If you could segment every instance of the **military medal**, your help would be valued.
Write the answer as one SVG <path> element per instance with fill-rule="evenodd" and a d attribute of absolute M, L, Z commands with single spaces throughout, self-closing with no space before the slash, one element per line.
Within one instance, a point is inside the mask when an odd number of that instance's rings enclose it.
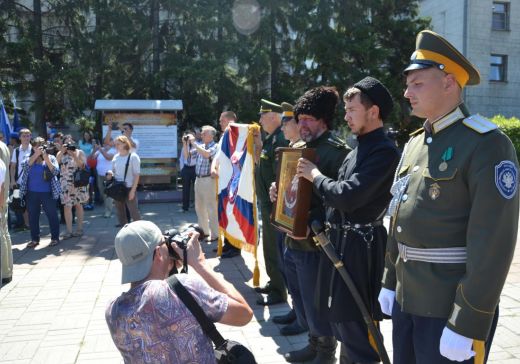
<path fill-rule="evenodd" d="M 443 172 L 447 170 L 448 166 L 448 164 L 447 162 L 453 158 L 453 149 L 454 148 L 450 147 L 446 149 L 441 157 L 442 161 L 438 167 L 439 171 Z"/>
<path fill-rule="evenodd" d="M 436 183 L 431 184 L 429 190 L 429 195 L 432 200 L 436 200 L 440 195 L 440 186 Z"/>

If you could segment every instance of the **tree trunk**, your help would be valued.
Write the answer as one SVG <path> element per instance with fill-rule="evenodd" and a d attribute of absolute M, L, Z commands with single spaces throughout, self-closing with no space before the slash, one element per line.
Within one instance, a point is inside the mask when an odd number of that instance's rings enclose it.
<path fill-rule="evenodd" d="M 151 96 L 158 100 L 160 94 L 159 85 L 157 81 L 160 69 L 160 59 L 159 36 L 159 0 L 151 0 L 151 12 L 152 34 L 152 75 L 151 79 L 153 80 L 152 85 Z"/>
<path fill-rule="evenodd" d="M 34 45 L 33 52 L 34 58 L 39 66 L 37 70 L 34 73 L 34 83 L 35 105 L 35 128 L 38 134 L 44 137 L 47 137 L 46 132 L 46 105 L 45 80 L 42 67 L 44 59 L 43 58 L 43 52 L 42 25 L 41 0 L 33 0 L 33 7 Z"/>

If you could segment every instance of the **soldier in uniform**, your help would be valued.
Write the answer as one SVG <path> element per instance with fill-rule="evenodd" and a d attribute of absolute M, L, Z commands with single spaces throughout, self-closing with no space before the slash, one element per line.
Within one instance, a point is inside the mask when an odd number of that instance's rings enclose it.
<path fill-rule="evenodd" d="M 386 135 L 383 128 L 383 122 L 391 112 L 393 105 L 392 97 L 384 85 L 372 77 L 366 77 L 347 90 L 344 96 L 345 106 L 345 119 L 353 134 L 357 136 L 358 145 L 343 161 L 337 177 L 328 175 L 321 167 L 305 159 L 300 159 L 297 167 L 298 175 L 311 181 L 327 207 L 327 224 L 330 228 L 329 237 L 360 293 L 366 306 L 374 321 L 380 321 L 382 317 L 377 298 L 381 285 L 387 232 L 381 221 L 391 198 L 390 189 L 399 159 L 399 153 L 393 142 Z M 341 351 L 342 363 L 372 363 L 380 361 L 378 353 L 371 342 L 369 332 L 362 315 L 345 283 L 327 257 L 322 253 L 319 265 L 316 299 L 320 316 L 324 319 L 330 321 L 335 336 L 342 344 Z"/>
<path fill-rule="evenodd" d="M 283 111 L 282 116 L 282 122 L 281 129 L 284 135 L 285 139 L 289 141 L 289 147 L 296 148 L 301 148 L 305 147 L 305 143 L 300 138 L 298 127 L 294 115 L 293 105 L 286 102 L 282 102 L 281 105 Z M 280 334 L 286 336 L 297 335 L 309 330 L 307 329 L 309 328 L 301 326 L 297 319 L 296 314 L 294 309 L 291 309 L 288 313 L 273 317 L 272 322 L 285 325 L 280 330 Z M 293 296 L 299 292 L 293 293 L 291 290 L 291 286 L 287 285 L 287 281 L 285 273 L 285 267 L 284 256 L 286 248 L 285 243 L 286 233 L 279 231 L 277 233 L 277 241 L 279 257 L 279 266 L 281 270 L 290 295 Z M 276 201 L 272 199 L 273 204 Z M 280 163 L 278 159 L 276 163 Z"/>
<path fill-rule="evenodd" d="M 260 112 L 260 123 L 264 131 L 267 135 L 262 144 L 259 135 L 255 135 L 255 145 L 257 150 L 261 150 L 257 163 L 255 171 L 255 178 L 256 192 L 262 218 L 262 234 L 263 250 L 267 274 L 271 280 L 263 287 L 257 287 L 255 290 L 259 293 L 267 293 L 266 297 L 262 296 L 257 300 L 257 304 L 262 305 L 271 305 L 287 301 L 287 290 L 279 264 L 278 249 L 276 243 L 276 232 L 271 224 L 270 219 L 272 204 L 269 197 L 269 188 L 271 184 L 276 178 L 276 169 L 277 163 L 275 157 L 275 150 L 279 147 L 286 147 L 288 143 L 281 130 L 281 116 L 282 110 L 281 106 L 262 98 Z"/>
<path fill-rule="evenodd" d="M 518 162 L 512 142 L 493 124 L 479 115 L 470 116 L 461 98 L 464 86 L 478 84 L 481 78 L 474 66 L 445 39 L 432 31 L 422 31 L 417 35 L 416 50 L 412 55 L 410 64 L 405 70 L 407 87 L 404 96 L 409 99 L 415 116 L 427 119 L 422 128 L 413 134 L 405 147 L 392 188 L 393 197 L 389 210 L 392 220 L 388 242 L 383 286 L 379 298 L 383 312 L 392 316 L 393 325 L 394 363 L 450 363 L 454 361 L 468 363 L 485 362 L 497 323 L 499 298 L 513 257 L 517 234 L 519 206 L 518 193 Z"/>
<path fill-rule="evenodd" d="M 337 343 L 330 326 L 329 322 L 319 315 L 314 304 L 316 281 L 321 253 L 312 239 L 311 233 L 304 237 L 286 236 L 286 248 L 284 256 L 285 271 L 295 310 L 300 326 L 309 326 L 309 340 L 308 345 L 301 349 L 285 354 L 285 359 L 289 362 L 311 361 L 319 364 L 334 363 Z M 316 148 L 316 163 L 324 174 L 332 178 L 337 178 L 339 168 L 350 150 L 343 141 L 332 135 L 331 130 L 335 111 L 339 101 L 339 97 L 335 88 L 327 87 L 318 87 L 308 91 L 298 99 L 294 107 L 294 111 L 301 139 L 306 143 L 300 147 Z M 314 220 L 325 221 L 325 210 L 321 196 L 314 190 L 312 195 L 308 221 L 308 226 Z M 271 194 L 275 197 L 275 185 Z"/>

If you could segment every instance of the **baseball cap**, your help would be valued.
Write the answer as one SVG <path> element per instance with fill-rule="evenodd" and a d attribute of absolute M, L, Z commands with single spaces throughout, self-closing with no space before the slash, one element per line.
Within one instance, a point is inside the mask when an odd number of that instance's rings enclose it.
<path fill-rule="evenodd" d="M 139 220 L 125 225 L 117 234 L 114 241 L 116 253 L 122 264 L 122 283 L 136 282 L 145 279 L 150 272 L 153 260 L 153 254 L 155 247 L 161 244 L 164 239 L 162 232 L 155 224 L 149 221 Z"/>

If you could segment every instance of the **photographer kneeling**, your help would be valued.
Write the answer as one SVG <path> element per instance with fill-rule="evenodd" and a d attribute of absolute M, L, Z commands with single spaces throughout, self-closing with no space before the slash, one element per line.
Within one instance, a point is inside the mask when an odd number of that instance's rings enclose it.
<path fill-rule="evenodd" d="M 175 242 L 170 244 L 173 249 L 168 249 L 169 239 L 165 238 L 158 227 L 151 222 L 140 220 L 126 225 L 119 231 L 115 239 L 115 250 L 122 264 L 122 283 L 131 283 L 130 290 L 108 304 L 106 311 L 106 318 L 114 343 L 123 356 L 125 363 L 216 363 L 212 342 L 204 333 L 198 322 L 165 280 L 174 264 L 181 267 L 182 263 L 179 257 L 184 255 Z M 187 247 L 187 262 L 198 275 L 180 274 L 176 276 L 182 285 L 190 292 L 206 314 L 212 321 L 235 326 L 243 326 L 252 319 L 252 310 L 242 296 L 232 285 L 216 274 L 206 262 L 198 240 L 199 234 L 191 231 Z"/>

